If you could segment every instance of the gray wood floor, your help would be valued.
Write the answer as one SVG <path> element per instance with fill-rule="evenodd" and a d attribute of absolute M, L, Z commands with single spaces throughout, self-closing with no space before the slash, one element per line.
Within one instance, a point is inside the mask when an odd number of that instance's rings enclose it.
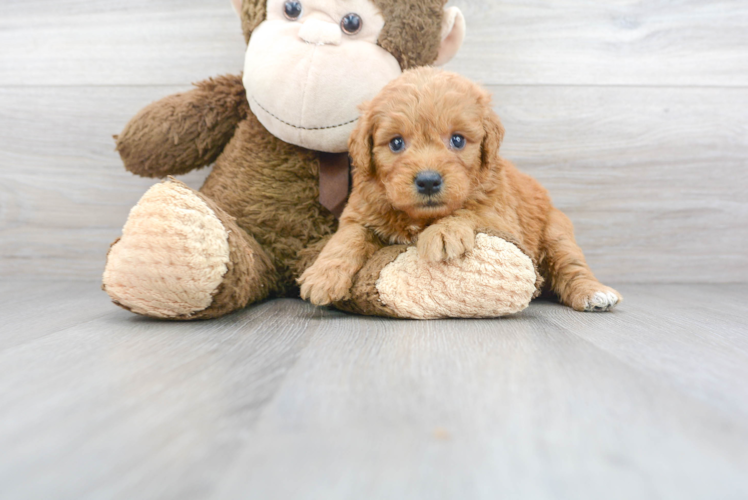
<path fill-rule="evenodd" d="M 519 316 L 499 320 L 416 322 L 353 317 L 290 300 L 268 302 L 214 322 L 171 323 L 146 320 L 113 307 L 95 282 L 3 281 L 0 285 L 0 499 L 112 498 L 413 499 L 612 499 L 745 499 L 748 489 L 748 285 L 621 285 L 626 301 L 617 312 L 597 315 L 577 313 L 551 302 L 537 302 Z"/>

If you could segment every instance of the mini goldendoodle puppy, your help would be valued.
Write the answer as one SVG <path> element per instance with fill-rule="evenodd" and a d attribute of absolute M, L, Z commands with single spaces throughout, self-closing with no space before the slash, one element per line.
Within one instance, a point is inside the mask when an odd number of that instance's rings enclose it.
<path fill-rule="evenodd" d="M 602 284 L 595 278 L 574 238 L 572 222 L 553 205 L 546 190 L 534 179 L 520 172 L 497 154 L 505 131 L 491 106 L 491 97 L 487 91 L 459 75 L 430 68 L 409 71 L 390 84 L 370 103 L 363 106 L 361 119 L 348 144 L 354 166 L 352 195 L 340 221 L 340 227 L 312 266 L 300 278 L 302 297 L 317 305 L 326 305 L 349 298 L 353 278 L 369 258 L 384 245 L 416 243 L 420 258 L 431 261 L 458 259 L 474 247 L 476 230 L 489 229 L 510 234 L 538 265 L 547 287 L 557 294 L 561 302 L 580 311 L 610 310 L 622 300 L 618 292 Z"/>

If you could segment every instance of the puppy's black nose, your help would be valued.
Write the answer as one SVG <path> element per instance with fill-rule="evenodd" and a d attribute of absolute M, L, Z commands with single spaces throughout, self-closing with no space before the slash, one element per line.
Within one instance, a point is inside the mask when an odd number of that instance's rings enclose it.
<path fill-rule="evenodd" d="M 421 171 L 416 177 L 414 181 L 418 191 L 421 194 L 429 196 L 439 193 L 442 189 L 443 181 L 442 177 L 438 172 L 432 171 Z"/>

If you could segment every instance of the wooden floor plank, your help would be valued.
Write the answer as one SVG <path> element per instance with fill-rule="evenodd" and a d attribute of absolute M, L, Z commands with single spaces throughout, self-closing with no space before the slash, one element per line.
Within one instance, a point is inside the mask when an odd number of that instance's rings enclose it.
<path fill-rule="evenodd" d="M 299 301 L 275 301 L 213 322 L 173 323 L 146 320 L 122 311 L 0 353 L 0 494 L 1 498 L 205 498 L 246 436 L 259 411 L 272 396 L 307 340 L 313 309 Z"/>
<path fill-rule="evenodd" d="M 541 302 L 535 305 L 551 322 L 582 338 L 638 370 L 690 397 L 695 398 L 727 414 L 741 414 L 748 419 L 748 356 L 748 315 L 727 317 L 717 311 L 703 308 L 687 301 L 697 302 L 705 293 L 695 292 L 699 287 L 673 286 L 628 285 L 621 287 L 626 301 L 614 314 L 603 316 L 587 315 L 581 316 L 565 308 L 558 308 L 554 304 Z M 748 297 L 748 286 L 736 287 L 735 303 Z M 673 296 L 677 297 L 677 301 L 671 302 Z"/>
<path fill-rule="evenodd" d="M 61 311 L 58 317 L 29 318 L 29 325 L 53 324 L 51 335 L 30 336 L 0 352 L 0 498 L 237 498 L 284 498 L 494 499 L 504 497 L 550 499 L 662 499 L 741 498 L 748 494 L 748 392 L 741 385 L 746 378 L 745 331 L 735 309 L 748 299 L 747 286 L 622 286 L 626 301 L 615 314 L 582 314 L 550 302 L 537 302 L 521 314 L 500 320 L 416 322 L 351 316 L 291 300 L 268 302 L 216 321 L 176 323 L 147 320 L 119 310 L 59 330 L 61 323 L 77 318 L 60 292 L 61 283 L 16 284 L 28 292 L 26 314 L 40 298 Z M 70 294 L 79 296 L 81 309 L 95 309 L 100 297 L 80 284 Z M 24 307 L 23 299 L 2 313 Z M 721 303 L 734 315 L 718 314 Z"/>
<path fill-rule="evenodd" d="M 700 313 L 710 317 L 723 318 L 743 323 L 748 315 L 748 305 L 744 298 L 748 293 L 746 289 L 747 284 L 733 283 L 725 284 L 698 284 L 698 293 L 694 293 L 693 285 L 681 284 L 674 284 L 652 288 L 646 286 L 636 287 L 636 293 L 655 299 L 669 308 Z"/>
<path fill-rule="evenodd" d="M 13 347 L 80 324 L 114 313 L 118 309 L 101 289 L 101 284 L 92 281 L 80 282 L 43 282 L 37 281 L 23 287 L 16 295 L 0 302 L 0 352 Z"/>
<path fill-rule="evenodd" d="M 69 282 L 62 282 L 30 280 L 27 278 L 15 278 L 5 277 L 0 283 L 0 311 L 6 309 L 10 301 L 24 301 L 29 300 L 29 294 L 44 293 L 41 289 L 54 289 L 56 290 L 69 285 Z"/>
<path fill-rule="evenodd" d="M 267 408 L 216 498 L 234 498 L 243 491 L 256 491 L 258 498 L 311 498 L 346 499 L 365 491 L 368 498 L 534 498 L 598 499 L 603 498 L 735 498 L 748 493 L 748 426 L 743 418 L 716 409 L 671 389 L 666 383 L 634 369 L 548 318 L 560 305 L 535 306 L 515 318 L 494 321 L 392 322 L 345 317 L 324 320 L 276 397 Z M 597 331 L 602 335 L 613 315 L 599 315 Z M 592 316 L 573 312 L 582 324 Z"/>

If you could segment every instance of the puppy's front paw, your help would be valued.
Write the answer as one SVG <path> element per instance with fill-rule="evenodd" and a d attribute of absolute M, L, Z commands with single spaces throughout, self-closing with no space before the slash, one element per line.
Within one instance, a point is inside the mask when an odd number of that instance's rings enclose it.
<path fill-rule="evenodd" d="M 570 305 L 577 311 L 592 312 L 603 312 L 612 310 L 623 300 L 622 296 L 615 290 L 609 287 L 597 283 L 580 286 L 574 291 L 572 300 Z"/>
<path fill-rule="evenodd" d="M 466 226 L 458 224 L 441 224 L 437 223 L 426 229 L 419 237 L 417 245 L 418 256 L 422 259 L 431 262 L 439 262 L 461 257 L 474 248 L 475 244 L 475 234 L 473 230 Z"/>
<path fill-rule="evenodd" d="M 343 269 L 337 266 L 324 266 L 315 264 L 304 273 L 299 280 L 301 287 L 301 295 L 302 299 L 307 300 L 313 304 L 319 306 L 324 306 L 350 298 L 350 291 L 353 285 L 352 280 L 353 276 Z"/>

